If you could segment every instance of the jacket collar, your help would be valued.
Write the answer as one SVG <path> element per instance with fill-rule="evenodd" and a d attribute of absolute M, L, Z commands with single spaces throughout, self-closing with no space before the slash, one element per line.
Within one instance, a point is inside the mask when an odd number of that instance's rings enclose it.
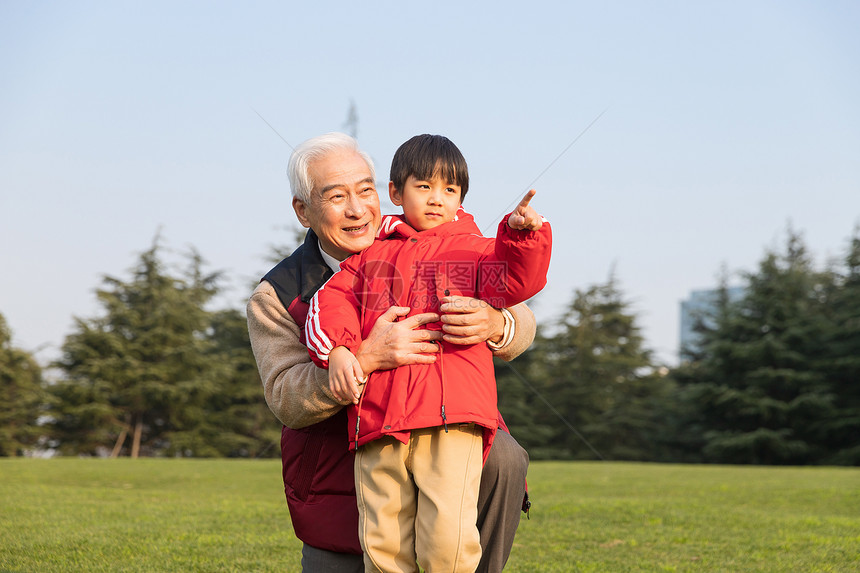
<path fill-rule="evenodd" d="M 377 233 L 377 239 L 388 239 L 407 238 L 417 236 L 447 236 L 459 234 L 476 234 L 480 235 L 480 231 L 475 223 L 472 215 L 468 213 L 460 205 L 454 220 L 443 224 L 430 230 L 418 231 L 411 227 L 406 221 L 403 215 L 385 215 Z"/>
<path fill-rule="evenodd" d="M 316 292 L 334 273 L 323 258 L 320 249 L 318 238 L 312 229 L 309 229 L 306 235 L 305 240 L 302 246 L 302 272 L 298 275 L 299 287 L 299 293 L 303 302 L 309 303 L 311 299 Z"/>

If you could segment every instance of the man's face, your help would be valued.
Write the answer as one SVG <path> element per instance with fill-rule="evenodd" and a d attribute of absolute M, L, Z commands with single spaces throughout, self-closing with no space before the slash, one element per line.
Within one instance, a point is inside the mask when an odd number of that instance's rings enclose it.
<path fill-rule="evenodd" d="M 314 184 L 309 205 L 296 198 L 293 199 L 293 206 L 301 224 L 314 230 L 320 241 L 321 248 L 336 259 L 342 260 L 352 254 L 360 252 L 372 244 L 381 221 L 379 200 L 371 172 L 363 158 L 353 151 L 336 150 L 309 164 L 309 172 Z"/>
<path fill-rule="evenodd" d="M 391 199 L 395 205 L 402 206 L 405 217 L 410 226 L 419 231 L 431 229 L 454 219 L 460 205 L 462 193 L 459 185 L 448 183 L 438 176 L 428 180 L 420 180 L 410 175 L 404 184 L 402 190 L 395 189 L 392 182 L 388 185 Z"/>

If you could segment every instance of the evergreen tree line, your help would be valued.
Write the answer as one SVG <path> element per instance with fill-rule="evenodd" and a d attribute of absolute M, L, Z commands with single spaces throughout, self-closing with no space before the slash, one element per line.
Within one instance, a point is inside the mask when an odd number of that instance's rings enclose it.
<path fill-rule="evenodd" d="M 615 278 L 574 293 L 572 302 L 554 323 L 541 326 L 531 348 L 511 364 L 496 362 L 500 409 L 513 434 L 534 459 L 591 459 L 712 463 L 857 465 L 860 461 L 860 234 L 855 232 L 844 258 L 817 270 L 799 234 L 789 231 L 784 248 L 767 251 L 755 271 L 742 274 L 743 297 L 731 298 L 724 277 L 712 310 L 698 317 L 696 346 L 684 349 L 680 365 L 670 370 L 659 364 L 643 339 L 635 313 Z M 12 347 L 10 331 L 0 314 L 0 455 L 9 456 L 49 449 L 64 455 L 236 457 L 277 457 L 280 426 L 265 404 L 249 342 L 243 309 L 208 310 L 219 289 L 219 274 L 205 274 L 200 256 L 192 252 L 180 272 L 168 270 L 157 241 L 139 259 L 126 280 L 107 276 L 97 294 L 102 311 L 98 317 L 77 320 L 48 376 L 27 351 Z"/>
<path fill-rule="evenodd" d="M 211 311 L 206 308 L 219 291 L 219 274 L 204 274 L 202 258 L 193 251 L 178 273 L 167 268 L 157 238 L 152 247 L 141 255 L 127 280 L 106 276 L 96 294 L 103 313 L 92 319 L 75 319 L 74 332 L 66 337 L 59 360 L 49 365 L 60 373 L 56 380 L 47 380 L 30 356 L 10 346 L 8 329 L 0 329 L 0 370 L 3 392 L 0 419 L 0 455 L 19 455 L 29 449 L 52 450 L 60 454 L 101 456 L 258 457 L 279 455 L 280 428 L 263 400 L 260 380 L 251 350 L 244 311 L 235 309 Z"/>
<path fill-rule="evenodd" d="M 860 235 L 856 231 L 844 258 L 817 271 L 800 236 L 790 230 L 783 250 L 768 250 L 755 271 L 742 274 L 743 296 L 732 298 L 724 276 L 712 310 L 696 317 L 697 344 L 682 351 L 681 364 L 671 370 L 659 367 L 644 343 L 634 315 L 614 279 L 579 292 L 557 323 L 540 329 L 534 345 L 510 367 L 496 362 L 500 408 L 513 433 L 533 458 L 600 459 L 676 462 L 758 464 L 860 464 Z"/>

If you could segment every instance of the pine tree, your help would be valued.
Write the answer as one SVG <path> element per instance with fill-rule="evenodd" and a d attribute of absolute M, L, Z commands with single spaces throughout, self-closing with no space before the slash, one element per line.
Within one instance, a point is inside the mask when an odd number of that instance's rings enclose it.
<path fill-rule="evenodd" d="M 644 341 L 636 320 L 614 279 L 610 278 L 607 282 L 576 293 L 572 304 L 550 334 L 539 334 L 527 359 L 524 375 L 553 407 L 531 396 L 519 401 L 528 404 L 527 415 L 534 420 L 532 424 L 543 430 L 537 436 L 543 438 L 538 450 L 541 457 L 593 459 L 598 455 L 612 459 L 650 459 L 654 454 L 654 440 L 658 427 L 658 404 L 668 388 L 667 382 L 657 373 L 650 350 L 644 349 Z M 529 443 L 526 432 L 534 428 L 517 428 L 517 438 Z M 511 389 L 500 385 L 500 403 L 508 399 Z M 565 421 L 556 419 L 553 409 L 559 412 Z M 599 453 L 592 451 L 586 441 Z"/>
<path fill-rule="evenodd" d="M 38 423 L 43 397 L 41 369 L 30 353 L 12 346 L 12 336 L 4 317 L 0 313 L 0 456 L 20 456 L 29 448 L 34 447 L 41 432 Z"/>
<path fill-rule="evenodd" d="M 821 295 L 827 288 L 828 274 L 814 272 L 801 237 L 790 230 L 784 253 L 767 252 L 756 273 L 747 274 L 745 296 L 737 303 L 730 302 L 724 288 L 710 326 L 702 326 L 702 348 L 674 372 L 674 378 L 681 384 L 683 396 L 694 415 L 690 415 L 684 434 L 698 438 L 704 460 L 717 462 L 777 464 L 782 463 L 809 463 L 822 453 L 815 437 L 818 421 L 832 415 L 834 405 L 823 375 L 816 367 L 816 360 L 824 351 L 823 337 L 826 330 L 826 306 Z"/>
<path fill-rule="evenodd" d="M 824 350 L 819 364 L 827 379 L 827 390 L 834 405 L 833 409 L 816 427 L 817 433 L 816 438 L 822 442 L 827 453 L 822 461 L 829 464 L 860 465 L 860 229 L 856 229 L 850 241 L 847 255 L 844 260 L 843 270 L 834 272 L 834 279 L 827 298 L 829 323 L 824 343 Z"/>
<path fill-rule="evenodd" d="M 263 397 L 262 385 L 250 344 L 246 318 L 242 312 L 232 309 L 213 313 L 208 335 L 213 345 L 206 358 L 215 366 L 211 374 L 218 383 L 218 391 L 211 394 L 205 406 L 205 415 L 200 421 L 200 427 L 204 429 L 208 444 L 222 456 L 235 457 L 251 457 L 278 456 L 280 452 L 281 425 L 268 408 Z"/>
<path fill-rule="evenodd" d="M 64 452 L 95 454 L 109 450 L 114 457 L 123 451 L 130 437 L 130 456 L 151 455 L 166 452 L 176 455 L 193 455 L 214 452 L 201 440 L 187 440 L 186 431 L 217 387 L 209 373 L 213 365 L 205 357 L 212 343 L 204 336 L 209 324 L 209 313 L 203 308 L 216 292 L 217 275 L 203 276 L 201 258 L 193 252 L 189 265 L 181 277 L 168 275 L 161 258 L 157 237 L 151 248 L 142 254 L 128 282 L 109 276 L 104 279 L 105 287 L 96 292 L 105 314 L 90 320 L 76 319 L 77 331 L 68 336 L 62 348 L 63 356 L 56 364 L 66 377 L 53 387 L 52 425 L 57 447 Z"/>

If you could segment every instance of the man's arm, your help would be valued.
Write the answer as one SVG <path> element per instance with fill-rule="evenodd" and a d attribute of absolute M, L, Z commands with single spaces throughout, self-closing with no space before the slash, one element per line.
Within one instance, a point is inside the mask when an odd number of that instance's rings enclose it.
<path fill-rule="evenodd" d="M 512 315 L 506 318 L 502 312 L 492 307 L 484 301 L 467 297 L 450 296 L 443 298 L 441 308 L 444 338 L 449 343 L 466 345 L 489 341 L 499 342 L 503 340 L 506 329 L 514 333 L 508 343 L 500 347 L 490 346 L 495 356 L 505 361 L 511 361 L 527 349 L 533 341 L 536 331 L 536 322 L 532 312 L 524 302 L 505 309 Z"/>
<path fill-rule="evenodd" d="M 273 413 L 285 426 L 298 429 L 321 421 L 336 413 L 342 406 L 330 393 L 327 371 L 317 367 L 312 363 L 307 348 L 299 341 L 300 329 L 278 299 L 273 287 L 266 281 L 262 281 L 255 290 L 247 304 L 247 312 L 250 340 L 263 384 L 266 402 Z"/>
<path fill-rule="evenodd" d="M 271 285 L 263 280 L 251 296 L 247 306 L 247 312 L 250 340 L 263 384 L 266 402 L 273 413 L 285 426 L 297 429 L 319 422 L 335 414 L 342 406 L 330 392 L 327 371 L 317 367 L 312 363 L 306 347 L 299 341 L 300 329 L 284 308 Z M 439 336 L 439 332 L 416 328 L 425 323 L 438 320 L 438 316 L 431 314 L 418 315 L 397 322 L 397 317 L 405 315 L 409 309 L 391 309 L 382 316 L 359 348 L 357 355 L 366 372 L 411 363 L 426 363 L 435 361 L 433 354 L 439 349 L 429 341 Z M 524 303 L 508 308 L 515 320 L 515 335 L 509 344 L 493 353 L 507 362 L 522 353 L 533 341 L 536 327 L 533 313 Z M 498 310 L 488 307 L 480 314 L 470 313 L 463 324 L 484 329 L 481 340 L 501 336 L 503 320 Z M 491 322 L 489 312 L 499 315 Z"/>
<path fill-rule="evenodd" d="M 327 371 L 313 364 L 306 346 L 300 342 L 300 329 L 278 299 L 273 287 L 265 280 L 255 290 L 246 306 L 250 340 L 263 385 L 266 402 L 273 414 L 287 427 L 299 429 L 324 420 L 333 415 L 342 407 L 330 391 Z M 391 368 L 404 364 L 434 362 L 438 347 L 428 341 L 439 337 L 441 333 L 417 328 L 422 325 L 439 319 L 439 315 L 428 313 L 414 316 L 399 322 L 396 317 L 405 315 L 410 309 L 394 307 L 378 319 L 368 336 L 359 347 L 357 357 L 368 373 L 376 369 Z"/>

